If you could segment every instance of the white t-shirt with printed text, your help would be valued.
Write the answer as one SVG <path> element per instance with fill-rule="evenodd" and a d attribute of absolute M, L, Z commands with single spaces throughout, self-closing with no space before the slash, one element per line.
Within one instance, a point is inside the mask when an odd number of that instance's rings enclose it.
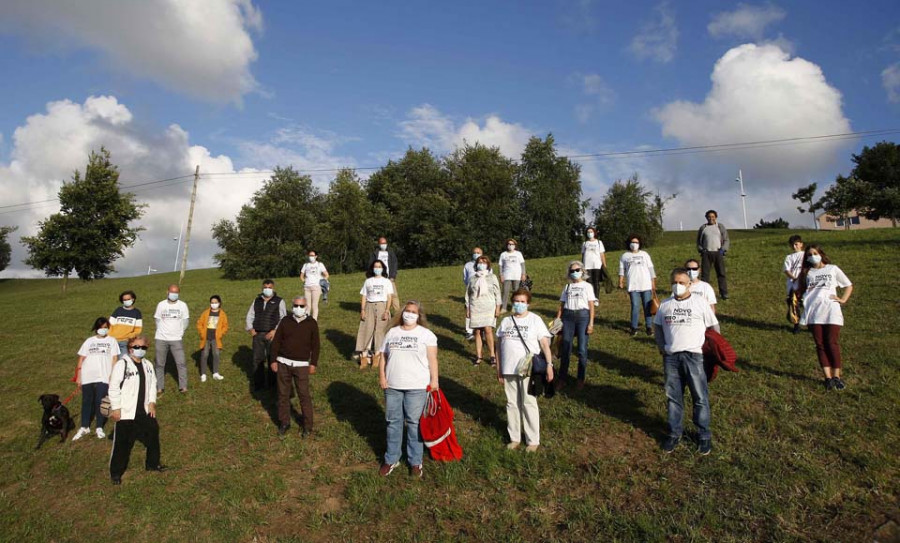
<path fill-rule="evenodd" d="M 77 354 L 85 357 L 80 370 L 81 384 L 100 383 L 109 383 L 109 379 L 112 369 L 113 363 L 118 357 L 120 353 L 118 342 L 115 338 L 108 336 L 104 338 L 93 336 L 83 342 Z"/>
<path fill-rule="evenodd" d="M 528 352 L 535 354 L 541 352 L 539 340 L 552 337 L 546 325 L 538 315 L 530 312 L 524 317 L 508 316 L 502 320 L 496 334 L 499 342 L 500 352 L 500 366 L 502 375 L 516 375 L 518 362 L 527 354 L 522 338 L 528 347 Z M 522 340 L 513 323 L 513 318 L 521 334 Z"/>
<path fill-rule="evenodd" d="M 366 301 L 371 303 L 382 302 L 387 302 L 394 291 L 392 282 L 385 277 L 369 277 L 364 283 L 360 291 L 360 295 L 366 297 Z"/>
<path fill-rule="evenodd" d="M 584 241 L 582 248 L 583 262 L 585 269 L 602 269 L 602 259 L 601 255 L 606 252 L 602 241 L 595 239 L 593 240 Z"/>
<path fill-rule="evenodd" d="M 786 289 L 788 294 L 790 294 L 792 290 L 796 290 L 799 285 L 797 281 L 802 270 L 803 256 L 804 258 L 805 252 L 803 251 L 799 251 L 787 255 L 784 260 L 783 271 L 788 273 L 795 279 L 786 278 Z"/>
<path fill-rule="evenodd" d="M 519 250 L 513 251 L 505 251 L 500 255 L 499 260 L 502 281 L 517 281 L 521 280 L 522 272 L 522 266 L 525 262 L 523 255 Z"/>
<path fill-rule="evenodd" d="M 692 282 L 689 289 L 692 294 L 698 295 L 706 300 L 711 305 L 717 305 L 717 299 L 714 290 L 710 284 L 701 280 L 696 282 Z"/>
<path fill-rule="evenodd" d="M 625 276 L 627 291 L 632 292 L 636 291 L 639 292 L 652 290 L 652 279 L 656 277 L 655 270 L 650 255 L 642 250 L 635 252 L 626 252 L 620 257 L 619 264 L 619 276 Z"/>
<path fill-rule="evenodd" d="M 844 288 L 852 285 L 849 279 L 840 268 L 832 264 L 828 264 L 819 269 L 811 268 L 808 272 L 806 278 L 807 287 L 803 299 L 804 309 L 800 324 L 821 324 L 844 325 L 844 320 L 840 303 L 830 298 L 837 295 L 837 287 Z"/>
<path fill-rule="evenodd" d="M 157 326 L 155 334 L 155 339 L 167 341 L 181 341 L 189 318 L 189 313 L 187 305 L 181 300 L 172 303 L 167 300 L 164 300 L 158 303 L 154 316 Z"/>
<path fill-rule="evenodd" d="M 383 263 L 385 268 L 384 272 L 384 276 L 387 277 L 390 275 L 389 251 L 385 250 L 378 250 L 378 259 Z"/>
<path fill-rule="evenodd" d="M 320 282 L 323 273 L 327 273 L 327 270 L 323 263 L 317 261 L 313 263 L 308 262 L 302 266 L 301 272 L 305 277 L 304 287 L 320 286 Z"/>
<path fill-rule="evenodd" d="M 662 327 L 664 335 L 666 353 L 671 354 L 685 351 L 695 353 L 701 353 L 705 338 L 706 329 L 718 325 L 718 321 L 709 304 L 703 297 L 692 295 L 682 301 L 673 297 L 669 297 L 662 302 L 653 320 L 654 324 Z"/>
<path fill-rule="evenodd" d="M 437 338 L 435 334 L 426 328 L 418 326 L 411 330 L 404 330 L 401 325 L 390 329 L 386 334 L 380 351 L 385 353 L 385 374 L 388 387 L 397 390 L 413 390 L 424 389 L 429 385 L 431 378 L 427 354 L 427 347 L 437 347 Z"/>
<path fill-rule="evenodd" d="M 583 310 L 590 309 L 591 304 L 597 300 L 596 296 L 591 285 L 585 281 L 571 282 L 563 288 L 559 301 L 563 304 L 563 308 L 567 310 Z"/>

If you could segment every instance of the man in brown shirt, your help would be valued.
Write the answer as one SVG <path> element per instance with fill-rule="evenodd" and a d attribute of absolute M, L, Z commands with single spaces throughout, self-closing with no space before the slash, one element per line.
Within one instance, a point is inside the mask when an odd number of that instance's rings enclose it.
<path fill-rule="evenodd" d="M 284 435 L 290 427 L 291 409 L 290 399 L 292 387 L 296 388 L 301 408 L 303 424 L 302 435 L 307 437 L 312 432 L 314 416 L 311 398 L 309 391 L 309 376 L 315 373 L 318 361 L 320 344 L 318 323 L 307 315 L 307 300 L 301 296 L 293 298 L 292 313 L 282 318 L 277 327 L 272 342 L 270 363 L 272 371 L 277 374 L 279 434 Z"/>

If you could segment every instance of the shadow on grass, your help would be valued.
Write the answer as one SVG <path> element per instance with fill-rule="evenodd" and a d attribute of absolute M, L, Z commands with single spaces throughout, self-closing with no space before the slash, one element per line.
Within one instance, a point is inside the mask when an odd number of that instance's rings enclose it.
<path fill-rule="evenodd" d="M 345 382 L 335 381 L 329 385 L 326 392 L 333 412 L 338 421 L 350 423 L 356 433 L 365 439 L 375 455 L 378 456 L 386 450 L 385 419 L 385 412 L 375 397 Z"/>
<path fill-rule="evenodd" d="M 359 314 L 361 307 L 360 302 L 353 302 L 341 301 L 337 303 L 339 304 L 340 309 L 358 314 Z"/>
<path fill-rule="evenodd" d="M 327 329 L 325 332 L 325 337 L 335 347 L 342 357 L 349 360 L 355 351 L 356 339 L 355 337 L 342 331 L 334 329 Z"/>
<path fill-rule="evenodd" d="M 649 367 L 629 359 L 617 356 L 601 350 L 589 350 L 588 360 L 593 361 L 607 369 L 614 371 L 624 377 L 634 377 L 656 386 L 662 386 L 664 382 L 662 367 L 661 362 L 658 368 Z M 590 370 L 590 362 L 587 370 Z"/>
<path fill-rule="evenodd" d="M 245 345 L 241 345 L 232 356 L 232 362 L 234 366 L 244 372 L 248 382 L 248 390 L 250 394 L 268 414 L 273 424 L 279 425 L 277 409 L 277 392 L 275 388 L 275 374 L 269 369 L 267 364 L 253 364 L 253 358 L 252 349 Z"/>
<path fill-rule="evenodd" d="M 483 395 L 471 390 L 462 384 L 450 378 L 444 376 L 440 377 L 440 386 L 444 391 L 453 409 L 462 412 L 487 429 L 494 429 L 500 436 L 505 435 L 506 423 L 503 417 L 504 411 L 503 407 L 494 403 Z"/>
<path fill-rule="evenodd" d="M 569 386 L 561 391 L 564 395 L 589 407 L 619 420 L 624 423 L 629 424 L 642 431 L 652 438 L 661 443 L 664 438 L 666 423 L 664 419 L 651 416 L 644 413 L 644 404 L 638 399 L 636 391 L 608 385 L 598 385 L 587 383 L 582 391 L 578 391 Z M 665 402 L 665 396 L 660 390 L 660 401 Z"/>
<path fill-rule="evenodd" d="M 443 328 L 451 333 L 451 334 L 463 336 L 465 335 L 465 331 L 464 327 L 443 315 L 435 313 L 427 314 L 428 322 Z"/>
<path fill-rule="evenodd" d="M 725 313 L 719 313 L 717 316 L 718 319 L 727 323 L 732 323 L 742 327 L 752 328 L 757 330 L 787 332 L 791 331 L 792 327 L 785 324 L 770 322 L 747 319 L 748 318 L 738 317 Z"/>
<path fill-rule="evenodd" d="M 440 333 L 434 332 L 438 339 L 438 344 L 439 350 L 448 350 L 464 358 L 468 358 L 474 355 L 474 346 L 470 351 L 466 346 L 450 336 Z"/>
<path fill-rule="evenodd" d="M 461 296 L 460 296 L 450 295 L 452 296 L 448 296 L 448 299 L 452 301 L 456 302 L 460 304 L 465 304 L 465 297 Z"/>
<path fill-rule="evenodd" d="M 746 369 L 752 372 L 765 373 L 775 376 L 788 378 L 802 382 L 819 383 L 820 379 L 809 376 L 772 368 L 749 362 L 739 358 L 736 363 L 737 369 Z"/>
<path fill-rule="evenodd" d="M 547 300 L 559 303 L 559 296 L 557 295 L 546 294 L 542 293 L 538 293 L 532 292 L 532 298 L 535 298 Z"/>

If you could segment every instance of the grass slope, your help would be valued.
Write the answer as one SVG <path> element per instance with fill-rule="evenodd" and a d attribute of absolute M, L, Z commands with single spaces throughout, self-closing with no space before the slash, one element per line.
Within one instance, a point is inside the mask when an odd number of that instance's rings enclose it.
<path fill-rule="evenodd" d="M 855 284 L 843 336 L 848 389 L 842 393 L 823 391 L 810 334 L 792 335 L 784 320 L 781 263 L 787 249 L 785 231 L 734 232 L 729 264 L 732 299 L 718 304 L 724 332 L 739 352 L 741 373 L 722 375 L 711 387 L 715 450 L 705 458 L 684 445 L 670 456 L 658 451 L 666 419 L 661 362 L 651 337 L 627 337 L 628 301 L 622 291 L 602 296 L 590 349 L 587 387 L 541 402 L 542 450 L 533 456 L 505 450 L 505 398 L 489 367 L 474 368 L 466 361 L 475 348 L 462 339 L 463 293 L 459 267 L 401 271 L 399 286 L 402 297 L 423 300 L 438 338 L 442 386 L 456 410 L 458 435 L 466 455 L 461 463 L 438 464 L 425 460 L 426 481 L 414 482 L 401 470 L 383 481 L 376 473 L 385 445 L 383 399 L 374 371 L 362 372 L 349 360 L 356 333 L 361 274 L 334 276 L 330 303 L 322 307 L 323 350 L 319 372 L 312 380 L 317 430 L 314 440 L 276 436 L 271 393 L 253 396 L 248 385 L 250 341 L 240 324 L 260 283 L 223 281 L 216 270 L 192 271 L 186 277 L 182 293 L 196 319 L 212 293 L 220 294 L 234 327 L 223 350 L 223 382 L 200 383 L 195 363 L 190 363 L 190 392 L 179 396 L 171 373 L 159 406 L 163 460 L 174 469 L 162 475 L 142 472 L 143 448 L 138 444 L 121 488 L 109 485 L 107 467 L 110 444 L 91 437 L 76 443 L 49 442 L 35 453 L 41 411 L 35 399 L 42 393 L 69 395 L 76 351 L 96 316 L 110 314 L 121 290 L 133 288 L 152 332 L 152 311 L 174 274 L 74 283 L 64 298 L 56 280 L 7 280 L 0 282 L 0 447 L 0 539 L 7 541 L 312 541 L 316 540 L 519 541 L 863 541 L 889 517 L 897 521 L 900 375 L 896 360 L 900 230 L 803 234 L 820 242 Z M 554 313 L 568 257 L 528 261 L 535 284 L 534 311 L 547 318 Z M 650 251 L 660 275 L 694 254 L 693 233 L 670 233 Z M 300 291 L 298 278 L 280 278 L 277 290 L 286 297 Z M 196 361 L 197 333 L 192 326 L 185 341 Z M 69 404 L 77 420 L 80 397 Z"/>

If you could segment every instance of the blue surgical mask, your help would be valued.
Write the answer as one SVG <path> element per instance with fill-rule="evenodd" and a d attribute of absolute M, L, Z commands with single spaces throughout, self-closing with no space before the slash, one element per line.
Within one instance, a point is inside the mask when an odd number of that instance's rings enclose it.
<path fill-rule="evenodd" d="M 106 328 L 101 328 L 96 331 L 96 333 L 101 337 L 106 337 L 110 331 Z"/>
<path fill-rule="evenodd" d="M 478 258 L 482 256 L 482 254 L 478 253 L 473 253 L 472 258 L 473 261 L 478 259 Z"/>
<path fill-rule="evenodd" d="M 140 359 L 144 357 L 147 353 L 146 349 L 132 349 L 132 352 L 135 357 Z"/>
<path fill-rule="evenodd" d="M 821 255 L 817 254 L 811 254 L 807 259 L 808 262 L 813 265 L 817 265 L 821 263 L 822 258 Z"/>
<path fill-rule="evenodd" d="M 383 244 L 379 244 L 379 249 L 383 251 L 387 249 L 387 244 L 385 243 L 381 243 Z"/>
<path fill-rule="evenodd" d="M 699 276 L 699 270 L 688 269 L 688 274 L 691 280 L 697 279 Z"/>
<path fill-rule="evenodd" d="M 478 271 L 486 271 L 487 269 L 487 264 L 482 262 L 477 264 L 476 267 Z"/>
<path fill-rule="evenodd" d="M 594 232 L 587 232 L 587 238 L 590 239 L 594 239 L 595 235 Z"/>
<path fill-rule="evenodd" d="M 381 276 L 383 272 L 383 268 L 377 267 L 378 268 L 373 268 L 373 271 L 374 275 L 379 276 Z"/>
<path fill-rule="evenodd" d="M 569 276 L 573 279 L 577 279 L 576 280 L 581 278 L 583 272 L 580 270 L 576 271 L 569 272 Z"/>
<path fill-rule="evenodd" d="M 128 300 L 124 300 L 123 302 L 123 306 L 127 308 L 132 306 L 134 302 L 134 300 L 130 299 Z"/>
<path fill-rule="evenodd" d="M 178 300 L 179 298 L 179 293 L 175 292 L 172 292 L 168 293 L 168 299 L 173 302 Z"/>
<path fill-rule="evenodd" d="M 514 314 L 519 315 L 527 311 L 528 307 L 528 304 L 523 302 L 514 302 L 512 305 L 512 309 Z"/>
<path fill-rule="evenodd" d="M 274 293 L 273 289 L 269 288 L 264 288 L 262 291 L 263 296 L 269 298 L 267 297 L 272 297 Z"/>

